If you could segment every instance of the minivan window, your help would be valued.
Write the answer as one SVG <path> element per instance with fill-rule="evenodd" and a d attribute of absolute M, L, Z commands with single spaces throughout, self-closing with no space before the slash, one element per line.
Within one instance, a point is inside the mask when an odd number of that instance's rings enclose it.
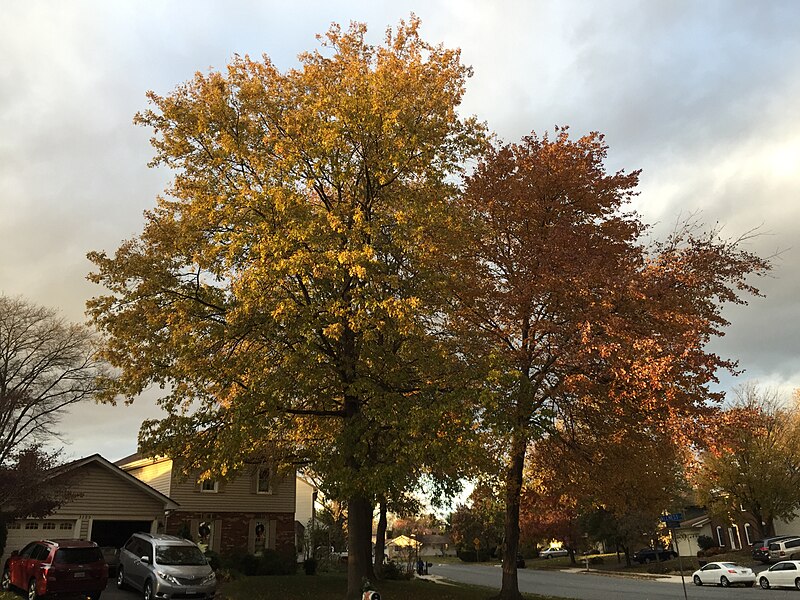
<path fill-rule="evenodd" d="M 62 548 L 57 551 L 54 560 L 55 563 L 64 564 L 83 564 L 102 561 L 103 559 L 100 548 L 96 547 L 86 547 L 84 548 Z"/>
<path fill-rule="evenodd" d="M 156 563 L 163 565 L 206 565 L 207 562 L 201 551 L 196 546 L 172 545 L 160 545 L 156 547 Z"/>

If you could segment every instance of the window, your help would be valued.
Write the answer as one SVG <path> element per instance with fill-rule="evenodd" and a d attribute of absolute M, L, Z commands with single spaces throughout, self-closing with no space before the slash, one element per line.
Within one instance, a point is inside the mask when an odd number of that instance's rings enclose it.
<path fill-rule="evenodd" d="M 22 526 L 20 522 L 12 522 L 8 527 L 8 529 L 21 529 Z"/>
<path fill-rule="evenodd" d="M 257 476 L 257 494 L 272 494 L 271 483 L 271 472 L 270 468 L 266 467 L 262 467 L 258 469 Z"/>
<path fill-rule="evenodd" d="M 751 533 L 751 526 L 748 522 L 744 526 L 745 534 L 747 542 L 748 545 L 752 546 L 753 544 Z"/>
<path fill-rule="evenodd" d="M 64 522 L 60 523 L 59 528 L 61 530 L 72 530 L 73 528 L 73 523 L 69 522 Z"/>
<path fill-rule="evenodd" d="M 28 530 L 35 530 L 39 529 L 39 525 L 38 522 L 27 522 L 25 525 L 25 529 Z"/>
<path fill-rule="evenodd" d="M 738 525 L 734 525 L 728 529 L 728 536 L 730 540 L 731 544 L 731 549 L 741 549 L 741 539 L 739 533 Z"/>
<path fill-rule="evenodd" d="M 42 529 L 45 530 L 55 530 L 56 528 L 56 524 L 51 522 L 44 522 L 42 525 Z"/>
<path fill-rule="evenodd" d="M 721 526 L 717 526 L 716 529 L 718 544 L 721 548 L 725 546 L 724 533 L 723 529 Z"/>
<path fill-rule="evenodd" d="M 201 492 L 208 493 L 218 493 L 218 481 L 208 479 L 210 480 L 203 480 L 200 486 Z"/>

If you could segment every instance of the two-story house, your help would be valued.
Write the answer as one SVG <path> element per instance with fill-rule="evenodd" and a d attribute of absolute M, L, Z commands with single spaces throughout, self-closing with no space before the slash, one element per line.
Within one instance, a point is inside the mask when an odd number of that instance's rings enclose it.
<path fill-rule="evenodd" d="M 224 480 L 198 480 L 197 476 L 183 476 L 172 459 L 165 457 L 147 458 L 137 453 L 115 462 L 118 467 L 173 500 L 179 506 L 164 517 L 164 533 L 179 535 L 189 535 L 203 547 L 222 554 L 241 552 L 257 554 L 266 549 L 293 552 L 295 547 L 295 477 L 278 477 L 269 466 L 257 465 L 246 468 L 235 477 Z"/>

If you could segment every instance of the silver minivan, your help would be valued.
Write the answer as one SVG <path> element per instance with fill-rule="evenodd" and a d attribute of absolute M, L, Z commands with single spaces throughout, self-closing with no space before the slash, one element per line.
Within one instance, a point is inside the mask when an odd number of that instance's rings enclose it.
<path fill-rule="evenodd" d="M 769 559 L 771 562 L 787 560 L 789 559 L 794 560 L 800 559 L 800 537 L 792 537 L 772 542 L 769 545 Z"/>
<path fill-rule="evenodd" d="M 202 600 L 214 598 L 216 593 L 216 577 L 204 555 L 197 545 L 186 539 L 164 534 L 135 533 L 120 551 L 117 579 L 117 587 L 122 589 L 130 586 L 142 592 L 144 600 L 169 600 L 173 598 L 188 598 Z"/>

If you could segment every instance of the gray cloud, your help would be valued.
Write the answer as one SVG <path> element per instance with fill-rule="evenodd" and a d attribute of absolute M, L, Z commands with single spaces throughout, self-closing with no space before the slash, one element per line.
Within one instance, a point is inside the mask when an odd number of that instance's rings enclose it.
<path fill-rule="evenodd" d="M 314 34 L 324 32 L 331 22 L 367 21 L 374 41 L 381 40 L 384 28 L 417 11 L 427 39 L 462 48 L 464 61 L 475 68 L 462 109 L 483 119 L 506 140 L 568 123 L 576 134 L 598 129 L 608 135 L 610 168 L 643 169 L 641 192 L 635 207 L 663 233 L 679 214 L 700 210 L 707 221 L 724 223 L 731 236 L 761 224 L 767 234 L 753 240 L 753 248 L 766 255 L 783 248 L 774 276 L 760 283 L 767 297 L 729 311 L 732 329 L 714 345 L 720 353 L 738 358 L 747 375 L 788 388 L 800 387 L 798 239 L 800 164 L 800 3 L 790 0 L 756 3 L 744 1 L 668 2 L 617 0 L 603 3 L 503 0 L 496 2 L 437 0 L 417 8 L 410 2 L 218 2 L 203 1 L 151 2 L 80 0 L 67 3 L 6 0 L 0 22 L 0 224 L 0 290 L 62 309 L 69 318 L 82 321 L 85 300 L 100 291 L 86 282 L 87 250 L 112 250 L 141 229 L 143 212 L 168 182 L 169 172 L 147 170 L 149 132 L 132 126 L 132 116 L 145 107 L 145 90 L 165 93 L 200 70 L 223 67 L 234 53 L 269 54 L 281 69 L 294 65 L 296 53 L 315 47 Z M 156 413 L 151 397 L 126 408 L 85 406 L 63 422 L 72 455 L 99 451 L 113 459 L 134 451 L 139 421 Z"/>

